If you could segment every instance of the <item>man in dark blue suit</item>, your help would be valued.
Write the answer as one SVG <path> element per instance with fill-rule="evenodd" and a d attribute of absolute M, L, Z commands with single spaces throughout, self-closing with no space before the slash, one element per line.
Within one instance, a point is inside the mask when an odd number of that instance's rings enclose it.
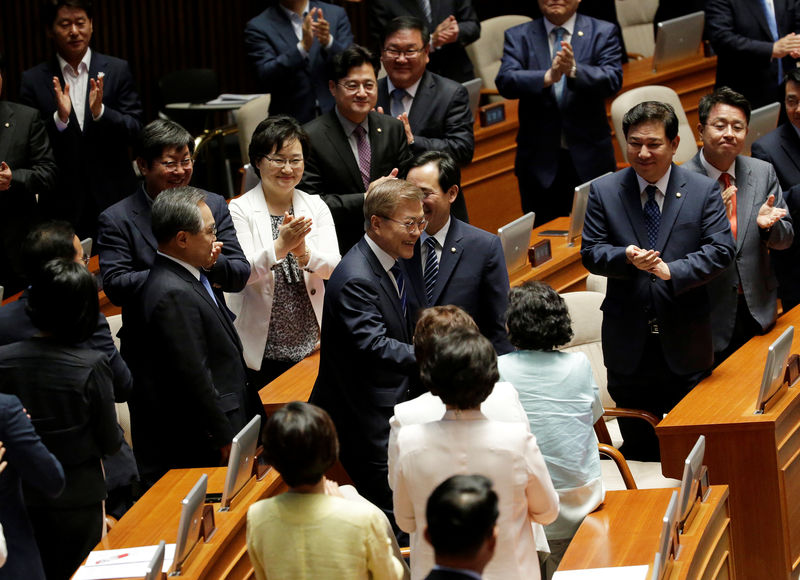
<path fill-rule="evenodd" d="M 417 187 L 403 180 L 384 180 L 370 189 L 364 203 L 365 235 L 342 259 L 327 284 L 322 317 L 320 369 L 309 401 L 327 410 L 336 426 L 339 437 L 341 462 L 361 494 L 386 512 L 393 524 L 392 495 L 388 483 L 387 451 L 390 419 L 395 404 L 407 400 L 410 382 L 417 372 L 407 311 L 408 286 L 397 260 L 412 257 L 415 244 L 426 224 L 422 206 L 423 193 Z"/>
<path fill-rule="evenodd" d="M 710 299 L 706 284 L 732 263 L 735 246 L 717 181 L 672 164 L 672 158 L 679 144 L 677 116 L 669 105 L 647 101 L 629 110 L 622 121 L 631 167 L 594 182 L 590 188 L 581 252 L 583 264 L 589 271 L 609 278 L 603 306 L 602 345 L 608 376 L 608 392 L 619 406 L 649 410 L 659 418 L 683 398 L 711 369 L 713 358 Z M 658 456 L 658 443 L 651 427 L 620 421 L 626 457 L 651 459 Z"/>
<path fill-rule="evenodd" d="M 89 44 L 92 33 L 92 8 L 89 0 L 57 0 L 48 4 L 43 16 L 49 35 L 55 40 L 56 54 L 53 58 L 23 73 L 21 85 L 21 101 L 39 110 L 46 124 L 56 161 L 60 171 L 58 185 L 51 196 L 42 196 L 40 203 L 45 216 L 71 221 L 80 237 L 95 237 L 97 216 L 100 212 L 126 195 L 135 188 L 135 176 L 128 155 L 128 148 L 133 142 L 141 127 L 142 108 L 127 61 L 90 51 Z"/>
<path fill-rule="evenodd" d="M 315 0 L 280 0 L 277 5 L 269 7 L 247 23 L 244 39 L 248 54 L 254 64 L 257 77 L 263 89 L 271 95 L 269 115 L 284 114 L 292 116 L 302 123 L 308 122 L 318 115 L 332 109 L 334 102 L 327 85 L 327 68 L 332 57 L 342 51 L 353 42 L 349 21 L 343 8 Z"/>
<path fill-rule="evenodd" d="M 497 236 L 464 223 L 450 215 L 450 207 L 460 190 L 460 171 L 452 158 L 446 152 L 430 151 L 413 160 L 407 179 L 419 187 L 424 193 L 423 208 L 428 224 L 410 259 L 401 261 L 413 291 L 410 295 L 413 321 L 418 311 L 427 307 L 449 304 L 457 305 L 467 311 L 476 322 L 482 334 L 490 340 L 499 355 L 513 351 L 505 326 L 505 313 L 508 301 L 509 281 L 501 244 Z"/>
<path fill-rule="evenodd" d="M 536 211 L 538 224 L 569 214 L 574 187 L 615 169 L 615 159 L 604 101 L 618 91 L 622 84 L 621 49 L 615 25 L 576 13 L 579 0 L 538 0 L 544 17 L 506 30 L 503 59 L 496 80 L 500 94 L 507 98 L 520 99 L 515 173 L 518 179 L 523 212 Z"/>
<path fill-rule="evenodd" d="M 151 230 L 151 212 L 153 201 L 163 190 L 186 185 L 191 181 L 193 165 L 191 155 L 194 149 L 194 141 L 191 135 L 178 124 L 167 120 L 157 120 L 148 124 L 142 131 L 137 147 L 137 164 L 145 179 L 135 192 L 106 210 L 99 217 L 98 232 L 98 247 L 104 291 L 113 303 L 124 308 L 145 283 L 156 256 L 157 242 Z M 237 292 L 244 288 L 249 277 L 250 267 L 240 248 L 226 202 L 221 196 L 205 191 L 207 204 L 214 215 L 217 231 L 214 260 L 209 266 L 206 273 L 218 299 L 224 303 L 223 292 Z"/>

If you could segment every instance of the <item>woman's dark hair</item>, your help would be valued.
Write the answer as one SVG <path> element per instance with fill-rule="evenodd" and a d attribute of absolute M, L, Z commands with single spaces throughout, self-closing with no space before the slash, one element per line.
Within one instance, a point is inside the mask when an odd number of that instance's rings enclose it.
<path fill-rule="evenodd" d="M 311 404 L 296 401 L 289 403 L 274 413 L 268 420 L 264 428 L 263 437 L 266 461 L 276 469 L 289 486 L 312 485 L 318 483 L 326 471 L 337 461 L 339 446 L 335 428 L 330 416 L 322 409 Z"/>
<path fill-rule="evenodd" d="M 547 351 L 552 350 L 569 342 L 573 335 L 569 313 L 563 298 L 546 283 L 538 281 L 528 281 L 522 285 L 512 288 L 509 295 L 509 302 L 506 313 L 506 323 L 509 333 L 509 341 L 518 349 Z"/>
<path fill-rule="evenodd" d="M 85 341 L 91 336 L 98 324 L 99 310 L 97 287 L 94 277 L 83 264 L 61 258 L 48 261 L 34 276 L 28 295 L 27 312 L 34 325 L 40 330 L 67 344 L 75 344 Z"/>
<path fill-rule="evenodd" d="M 416 324 L 413 339 L 415 355 L 418 365 L 422 362 L 432 348 L 432 344 L 438 336 L 447 335 L 454 329 L 464 327 L 478 330 L 477 325 L 468 313 L 456 305 L 441 305 L 427 308 L 422 311 Z"/>
<path fill-rule="evenodd" d="M 470 409 L 478 407 L 488 396 L 499 379 L 496 354 L 491 342 L 473 328 L 456 328 L 446 335 L 432 337 L 426 355 L 420 365 L 420 377 L 423 384 L 434 395 L 439 396 L 446 405 L 451 405 L 459 409 Z"/>
<path fill-rule="evenodd" d="M 295 140 L 300 142 L 304 158 L 307 158 L 309 150 L 309 139 L 307 134 L 300 124 L 292 117 L 284 115 L 278 115 L 267 118 L 260 122 L 254 131 L 248 150 L 251 167 L 259 178 L 261 177 L 258 164 L 262 158 L 273 152 L 278 152 L 286 145 Z"/>

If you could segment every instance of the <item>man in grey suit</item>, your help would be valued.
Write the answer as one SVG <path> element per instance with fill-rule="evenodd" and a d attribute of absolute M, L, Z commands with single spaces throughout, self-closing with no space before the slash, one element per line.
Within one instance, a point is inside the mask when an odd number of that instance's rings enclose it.
<path fill-rule="evenodd" d="M 402 121 L 410 150 L 415 156 L 434 150 L 447 152 L 461 167 L 472 161 L 474 150 L 474 120 L 469 107 L 469 96 L 463 85 L 427 70 L 430 48 L 428 30 L 421 19 L 411 16 L 400 16 L 391 21 L 384 32 L 381 61 L 388 75 L 378 81 L 378 110 L 391 115 Z M 452 208 L 454 215 L 463 221 L 467 221 L 466 205 L 462 194 L 457 197 Z"/>
<path fill-rule="evenodd" d="M 736 244 L 734 261 L 708 285 L 712 305 L 711 318 L 716 366 L 756 334 L 762 334 L 774 324 L 777 314 L 777 283 L 770 260 L 769 249 L 784 249 L 792 245 L 793 228 L 774 168 L 769 163 L 741 155 L 748 128 L 750 105 L 744 96 L 727 87 L 722 87 L 700 99 L 698 131 L 703 142 L 702 150 L 686 164 L 686 168 L 720 181 L 723 200 Z"/>

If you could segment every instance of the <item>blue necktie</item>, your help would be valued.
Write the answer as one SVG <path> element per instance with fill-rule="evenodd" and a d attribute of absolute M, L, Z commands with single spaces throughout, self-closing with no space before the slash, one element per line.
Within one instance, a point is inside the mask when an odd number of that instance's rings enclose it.
<path fill-rule="evenodd" d="M 553 29 L 555 37 L 552 54 L 552 59 L 555 59 L 557 53 L 561 48 L 561 43 L 563 40 L 566 29 L 562 27 L 558 27 Z M 559 81 L 555 82 L 553 85 L 554 96 L 560 107 L 563 98 L 563 94 L 566 81 L 564 74 Z"/>
<path fill-rule="evenodd" d="M 396 262 L 390 269 L 390 271 L 393 275 L 398 288 L 398 293 L 402 307 L 403 315 L 407 317 L 407 297 L 405 287 L 404 277 L 398 263 Z"/>
<path fill-rule="evenodd" d="M 403 102 L 404 97 L 408 94 L 406 90 L 398 88 L 394 88 L 392 92 L 391 97 L 391 104 L 390 111 L 392 116 L 396 118 L 401 114 L 405 112 L 405 110 L 402 100 Z"/>
<path fill-rule="evenodd" d="M 208 279 L 202 271 L 200 274 L 200 281 L 216 305 L 219 306 L 215 295 Z"/>
<path fill-rule="evenodd" d="M 427 248 L 427 255 L 425 263 L 424 276 L 424 281 L 428 306 L 433 306 L 433 301 L 434 289 L 436 284 L 439 266 L 436 252 L 437 240 L 432 236 L 428 236 L 424 242 Z"/>
<path fill-rule="evenodd" d="M 656 186 L 652 185 L 648 185 L 645 189 L 648 197 L 643 209 L 647 233 L 648 237 L 649 249 L 654 249 L 657 241 L 659 231 L 661 212 L 655 199 L 655 195 L 658 190 Z"/>
<path fill-rule="evenodd" d="M 430 4 L 429 0 L 418 0 L 418 3 L 424 15 L 426 23 L 430 30 L 432 23 L 432 13 Z"/>
<path fill-rule="evenodd" d="M 761 0 L 761 2 L 769 29 L 774 43 L 780 38 L 779 37 L 774 9 L 770 7 L 768 0 Z M 780 85 L 783 80 L 783 76 L 782 59 L 778 59 L 778 84 Z"/>

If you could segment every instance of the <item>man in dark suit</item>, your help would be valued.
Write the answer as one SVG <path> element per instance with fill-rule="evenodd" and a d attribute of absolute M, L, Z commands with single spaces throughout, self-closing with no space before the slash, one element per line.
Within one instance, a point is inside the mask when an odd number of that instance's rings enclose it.
<path fill-rule="evenodd" d="M 450 154 L 460 166 L 466 165 L 472 160 L 474 149 L 473 117 L 469 107 L 469 96 L 463 85 L 426 70 L 426 66 L 429 61 L 429 34 L 421 19 L 406 16 L 396 18 L 388 24 L 384 34 L 381 60 L 387 73 L 386 77 L 378 81 L 378 109 L 402 121 L 412 154 L 416 155 L 433 150 L 444 151 Z M 458 196 L 452 207 L 454 215 L 463 221 L 467 221 L 466 205 L 462 194 Z"/>
<path fill-rule="evenodd" d="M 247 23 L 244 33 L 244 41 L 250 58 L 254 63 L 256 75 L 263 90 L 271 95 L 269 115 L 288 114 L 303 124 L 313 119 L 321 112 L 328 112 L 335 104 L 327 86 L 327 69 L 333 56 L 352 44 L 353 39 L 348 18 L 342 7 L 315 0 L 280 0 L 277 5 L 269 7 Z"/>
<path fill-rule="evenodd" d="M 514 350 L 509 341 L 505 325 L 505 313 L 508 300 L 509 282 L 502 247 L 497 236 L 465 223 L 450 215 L 450 207 L 460 190 L 460 171 L 453 159 L 446 152 L 430 151 L 415 159 L 407 177 L 408 181 L 418 186 L 424 193 L 423 208 L 428 224 L 410 259 L 401 261 L 413 291 L 410 295 L 412 305 L 411 320 L 415 320 L 418 310 L 437 305 L 454 304 L 466 310 L 477 324 L 482 334 L 490 340 L 498 354 L 505 354 Z"/>
<path fill-rule="evenodd" d="M 679 142 L 677 118 L 671 106 L 653 101 L 636 105 L 624 116 L 623 125 L 631 167 L 596 181 L 591 186 L 586 213 L 581 253 L 583 264 L 590 272 L 608 277 L 608 286 L 603 306 L 602 344 L 610 394 L 619 406 L 648 410 L 660 417 L 667 412 L 707 374 L 713 365 L 711 303 L 706 284 L 731 264 L 735 247 L 717 182 L 671 163 Z M 651 428 L 620 420 L 626 457 L 653 459 L 658 457 L 658 442 Z"/>
<path fill-rule="evenodd" d="M 0 286 L 4 286 L 6 295 L 14 294 L 24 287 L 19 260 L 23 238 L 38 219 L 37 195 L 44 196 L 49 195 L 55 186 L 57 169 L 45 128 L 38 111 L 25 106 L 0 100 Z M 2 94 L 2 82 L 3 60 L 0 54 L 0 94 Z"/>
<path fill-rule="evenodd" d="M 746 97 L 754 109 L 780 100 L 779 89 L 784 73 L 795 67 L 800 51 L 800 0 L 707 0 L 705 8 L 705 19 L 706 33 L 717 56 L 716 87 L 728 86 Z"/>
<path fill-rule="evenodd" d="M 784 250 L 792 244 L 793 226 L 774 169 L 769 163 L 742 155 L 750 114 L 750 105 L 742 95 L 725 86 L 700 99 L 698 131 L 704 147 L 683 167 L 718 180 L 736 245 L 735 261 L 707 285 L 712 304 L 711 316 L 716 366 L 756 334 L 762 334 L 773 326 L 777 316 L 777 280 L 773 271 L 770 250 Z"/>
<path fill-rule="evenodd" d="M 480 578 L 483 570 L 494 554 L 497 540 L 496 522 L 499 515 L 498 498 L 489 479 L 481 475 L 454 475 L 443 482 L 431 493 L 426 506 L 426 527 L 424 531 L 425 539 L 434 547 L 436 564 L 425 580 L 451 580 Z"/>
<path fill-rule="evenodd" d="M 579 0 L 538 0 L 544 17 L 506 30 L 504 53 L 496 81 L 500 93 L 507 98 L 520 99 L 515 173 L 518 179 L 523 212 L 535 211 L 538 224 L 569 214 L 574 187 L 615 169 L 616 165 L 604 101 L 619 90 L 622 82 L 621 49 L 616 29 L 612 24 L 576 13 Z"/>
<path fill-rule="evenodd" d="M 775 169 L 781 188 L 785 191 L 800 184 L 800 69 L 792 68 L 787 74 L 784 82 L 785 92 L 784 102 L 787 121 L 752 144 L 752 157 L 758 158 L 771 163 Z"/>
<path fill-rule="evenodd" d="M 470 0 L 372 0 L 368 5 L 370 27 L 376 47 L 380 46 L 383 32 L 391 20 L 399 16 L 412 16 L 421 20 L 428 31 L 432 31 L 430 38 L 431 50 L 429 69 L 440 75 L 458 82 L 465 82 L 475 77 L 473 66 L 464 47 L 480 37 L 480 23 Z"/>
<path fill-rule="evenodd" d="M 256 411 L 247 394 L 247 382 L 241 344 L 230 317 L 218 302 L 204 273 L 215 258 L 215 222 L 203 191 L 190 187 L 180 187 L 162 192 L 152 205 L 152 231 L 158 243 L 158 254 L 143 287 L 123 313 L 127 333 L 122 345 L 137 385 L 130 403 L 133 439 L 143 485 L 149 487 L 170 469 L 181 467 L 203 467 L 221 465 L 227 458 L 232 438 Z"/>
<path fill-rule="evenodd" d="M 142 130 L 137 147 L 137 164 L 144 179 L 135 192 L 106 210 L 99 216 L 98 231 L 98 247 L 104 291 L 113 303 L 124 308 L 134 297 L 144 284 L 156 257 L 157 241 L 151 229 L 151 214 L 153 201 L 163 190 L 188 185 L 191 179 L 193 167 L 191 155 L 194 149 L 194 140 L 186 130 L 174 122 L 160 119 L 150 123 Z M 250 267 L 240 247 L 226 201 L 217 194 L 205 192 L 207 204 L 214 215 L 217 231 L 217 240 L 214 244 L 214 260 L 205 273 L 214 288 L 217 299 L 224 303 L 223 292 L 237 292 L 243 289 L 249 277 Z"/>
<path fill-rule="evenodd" d="M 364 204 L 364 228 L 367 232 L 342 259 L 327 284 L 323 308 L 320 363 L 319 373 L 309 401 L 327 410 L 336 425 L 340 444 L 340 460 L 361 494 L 386 512 L 393 524 L 392 495 L 388 483 L 387 449 L 389 434 L 389 421 L 394 405 L 407 399 L 411 379 L 417 372 L 407 311 L 408 285 L 397 262 L 398 258 L 410 258 L 426 222 L 422 206 L 423 193 L 414 185 L 402 180 L 385 180 L 372 188 Z"/>
<path fill-rule="evenodd" d="M 141 127 L 142 108 L 127 61 L 90 51 L 89 44 L 92 33 L 92 8 L 89 0 L 55 0 L 48 3 L 43 15 L 49 36 L 54 39 L 56 50 L 54 57 L 22 73 L 21 101 L 39 110 L 46 124 L 56 161 L 60 170 L 57 190 L 52 195 L 41 197 L 40 202 L 47 217 L 65 219 L 73 223 L 80 238 L 95 237 L 97 215 L 135 188 L 135 176 L 128 155 L 128 146 L 133 142 Z"/>
<path fill-rule="evenodd" d="M 365 48 L 353 45 L 334 57 L 328 87 L 336 102 L 335 109 L 303 126 L 310 138 L 310 151 L 305 161 L 305 173 L 297 188 L 310 194 L 319 194 L 328 205 L 334 219 L 341 255 L 345 254 L 358 240 L 363 230 L 363 208 L 365 193 L 374 181 L 404 174 L 412 158 L 403 125 L 400 121 L 373 111 L 377 101 L 377 85 L 376 76 L 380 62 Z"/>

